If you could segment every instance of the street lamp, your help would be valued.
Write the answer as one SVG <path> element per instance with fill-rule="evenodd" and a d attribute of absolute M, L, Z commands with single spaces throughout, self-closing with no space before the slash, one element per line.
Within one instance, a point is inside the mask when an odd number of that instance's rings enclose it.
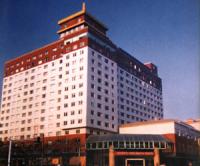
<path fill-rule="evenodd" d="M 9 140 L 9 146 L 8 159 L 8 166 L 10 166 L 11 153 L 12 143 L 11 137 Z"/>

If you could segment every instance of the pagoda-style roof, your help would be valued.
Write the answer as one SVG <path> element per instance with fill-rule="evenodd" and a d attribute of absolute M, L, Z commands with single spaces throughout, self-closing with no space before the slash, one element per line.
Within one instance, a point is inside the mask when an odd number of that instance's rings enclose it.
<path fill-rule="evenodd" d="M 71 15 L 58 21 L 58 24 L 61 25 L 65 23 L 74 19 L 83 15 L 87 16 L 88 18 L 97 24 L 106 31 L 109 29 L 105 26 L 105 25 L 90 14 L 87 12 L 86 11 L 86 7 L 84 2 L 82 5 L 82 10 Z M 87 22 L 85 19 L 83 22 L 82 20 L 79 24 L 86 22 Z M 58 30 L 58 33 L 63 31 L 64 30 L 60 30 L 59 32 Z M 68 26 L 65 30 L 69 29 L 69 28 Z"/>

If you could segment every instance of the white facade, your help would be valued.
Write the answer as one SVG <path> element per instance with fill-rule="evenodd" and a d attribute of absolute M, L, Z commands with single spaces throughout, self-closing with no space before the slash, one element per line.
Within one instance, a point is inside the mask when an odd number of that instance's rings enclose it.
<path fill-rule="evenodd" d="M 11 76 L 4 78 L 3 84 L 2 99 L 2 103 L 1 122 L 3 126 L 4 132 L 4 137 L 10 137 L 14 139 L 32 138 L 40 133 L 46 133 L 50 136 L 55 132 L 57 128 L 60 124 L 61 114 L 59 110 L 60 105 L 57 101 L 57 98 L 61 98 L 60 92 L 62 87 L 60 86 L 59 75 L 63 72 L 58 69 L 63 65 L 59 63 L 59 60 L 55 60 L 54 62 L 38 66 Z"/>
<path fill-rule="evenodd" d="M 119 133 L 122 134 L 157 134 L 161 135 L 170 134 L 175 134 L 179 136 L 182 136 L 194 139 L 196 139 L 200 137 L 199 131 L 196 130 L 196 129 L 189 125 L 183 122 L 174 120 L 153 120 L 155 121 L 138 122 L 122 125 L 119 128 Z"/>
<path fill-rule="evenodd" d="M 103 55 L 91 49 L 89 49 L 89 67 L 88 72 L 89 70 L 88 81 L 88 109 L 87 113 L 88 117 L 87 122 L 89 127 L 99 128 L 105 130 L 115 131 L 115 133 L 118 129 L 117 96 L 117 64 L 113 61 L 107 58 Z"/>
<path fill-rule="evenodd" d="M 13 139 L 26 139 L 33 138 L 41 134 L 48 136 L 57 136 L 65 134 L 90 133 L 98 132 L 94 129 L 99 129 L 106 133 L 107 131 L 118 132 L 118 124 L 128 123 L 135 121 L 142 121 L 155 118 L 155 117 L 162 118 L 162 93 L 133 75 L 118 67 L 117 63 L 98 52 L 88 47 L 84 48 L 62 55 L 62 57 L 53 61 L 46 63 L 4 78 L 3 83 L 1 115 L 0 115 L 2 126 L 1 131 L 3 140 L 10 137 Z"/>
<path fill-rule="evenodd" d="M 150 123 L 142 122 L 141 124 L 136 122 L 136 124 L 131 125 L 131 124 L 126 126 L 125 124 L 123 127 L 123 125 L 119 127 L 119 133 L 124 134 L 162 134 L 160 135 L 164 134 L 175 133 L 175 127 L 173 122 L 159 123 L 152 123 L 154 122 Z"/>
<path fill-rule="evenodd" d="M 4 78 L 3 82 L 2 101 L 2 109 L 0 117 L 1 118 L 3 138 L 22 139 L 27 139 L 35 137 L 40 134 L 47 136 L 63 135 L 66 132 L 62 129 L 70 130 L 70 134 L 90 132 L 85 127 L 89 127 L 116 132 L 118 128 L 117 99 L 117 64 L 99 53 L 85 46 L 83 49 L 77 50 L 64 55 L 58 59 L 16 74 L 8 77 Z M 75 128 L 81 128 L 78 130 Z"/>
<path fill-rule="evenodd" d="M 162 119 L 163 117 L 162 93 L 162 91 L 158 89 L 157 89 L 130 73 L 126 71 L 119 67 L 118 68 L 118 102 L 119 120 L 119 124 L 130 123 L 130 122 L 139 121 L 143 121 L 156 118 L 158 119 Z M 135 65 L 134 68 L 137 70 L 141 70 Z"/>

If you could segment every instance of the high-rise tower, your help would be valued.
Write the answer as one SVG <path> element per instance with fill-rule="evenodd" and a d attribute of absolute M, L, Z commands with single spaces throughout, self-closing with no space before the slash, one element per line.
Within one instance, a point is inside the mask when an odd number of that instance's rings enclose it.
<path fill-rule="evenodd" d="M 123 50 L 115 45 L 106 35 L 107 27 L 102 23 L 88 13 L 84 3 L 82 10 L 59 21 L 60 28 L 57 33 L 59 34 L 59 40 L 20 56 L 5 63 L 0 117 L 2 125 L 0 132 L 2 141 L 9 138 L 16 139 L 30 139 L 42 134 L 46 137 L 77 134 L 101 134 L 118 131 L 118 125 L 121 124 L 136 121 L 141 121 L 163 117 L 162 94 L 162 87 L 161 80 L 158 76 L 157 67 L 151 63 L 144 64 L 139 61 Z"/>

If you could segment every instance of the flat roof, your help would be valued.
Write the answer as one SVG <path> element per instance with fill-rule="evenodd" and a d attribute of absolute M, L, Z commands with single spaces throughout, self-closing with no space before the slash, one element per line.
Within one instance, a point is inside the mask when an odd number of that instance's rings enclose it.
<path fill-rule="evenodd" d="M 134 127 L 140 126 L 151 125 L 155 124 L 170 123 L 174 123 L 174 125 L 178 124 L 179 125 L 186 127 L 197 132 L 198 132 L 200 131 L 194 128 L 194 127 L 187 123 L 179 120 L 173 119 L 162 119 L 160 120 L 151 120 L 140 122 L 136 122 L 124 124 L 119 126 L 119 128 Z"/>
<path fill-rule="evenodd" d="M 166 123 L 171 122 L 175 122 L 178 120 L 172 119 L 163 119 L 161 120 L 151 120 L 140 122 L 136 122 L 124 124 L 119 126 L 119 127 L 123 127 L 121 128 L 125 127 L 138 126 L 142 125 L 146 125 L 158 123 Z"/>

